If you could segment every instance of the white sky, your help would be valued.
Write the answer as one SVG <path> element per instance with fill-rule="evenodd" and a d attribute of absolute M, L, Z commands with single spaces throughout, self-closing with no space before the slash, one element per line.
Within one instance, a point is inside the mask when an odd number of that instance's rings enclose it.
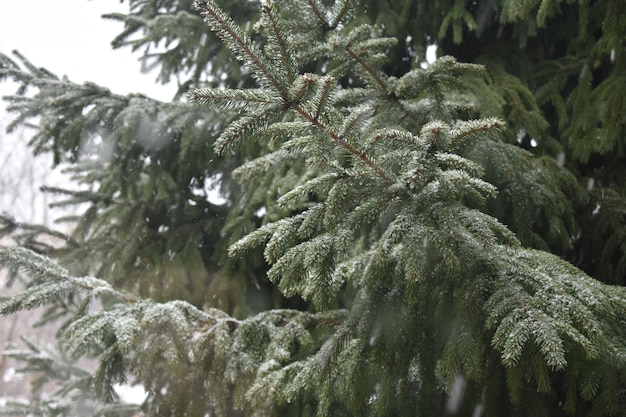
<path fill-rule="evenodd" d="M 121 4 L 119 0 L 0 0 L 0 52 L 9 55 L 15 48 L 35 65 L 44 67 L 60 76 L 67 75 L 70 80 L 77 82 L 91 81 L 109 88 L 116 93 L 140 92 L 161 100 L 170 100 L 174 93 L 175 86 L 164 87 L 155 83 L 156 74 L 141 74 L 137 54 L 132 54 L 129 48 L 115 50 L 111 48 L 110 42 L 123 28 L 123 23 L 115 21 L 102 19 L 101 14 L 113 12 L 126 12 L 128 7 L 127 1 Z M 0 94 L 4 95 L 11 92 L 0 84 Z"/>

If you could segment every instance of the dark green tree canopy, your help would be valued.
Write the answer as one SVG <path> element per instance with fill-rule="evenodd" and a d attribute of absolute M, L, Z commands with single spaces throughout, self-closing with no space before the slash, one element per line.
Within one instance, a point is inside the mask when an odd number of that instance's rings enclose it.
<path fill-rule="evenodd" d="M 626 247 L 623 159 L 626 19 L 619 1 L 435 1 L 215 1 L 130 0 L 130 13 L 105 16 L 123 22 L 125 29 L 112 44 L 142 49 L 142 65 L 159 68 L 158 81 L 178 80 L 180 89 L 170 104 L 139 95 L 120 96 L 92 83 L 77 85 L 37 67 L 21 56 L 0 55 L 0 77 L 20 82 L 19 92 L 6 99 L 16 118 L 10 129 L 36 120 L 32 151 L 52 154 L 56 163 L 68 163 L 77 185 L 72 189 L 47 189 L 60 197 L 59 205 L 87 207 L 77 216 L 63 218 L 73 226 L 69 235 L 1 217 L 2 232 L 18 245 L 0 248 L 0 264 L 8 270 L 9 283 L 24 279 L 28 289 L 2 303 L 3 314 L 46 305 L 43 321 L 64 317 L 58 355 L 43 363 L 35 345 L 8 352 L 62 387 L 52 398 L 26 406 L 15 404 L 7 413 L 68 416 L 88 409 L 90 415 L 128 415 L 134 411 L 118 401 L 112 384 L 129 380 L 143 385 L 150 394 L 141 409 L 148 415 L 342 416 L 541 415 L 624 415 L 626 408 L 626 291 L 623 287 Z M 77 357 L 98 358 L 98 368 L 90 373 L 71 363 Z M 424 62 L 425 49 L 435 43 L 441 57 L 431 64 Z M 218 190 L 225 203 L 210 197 Z"/>

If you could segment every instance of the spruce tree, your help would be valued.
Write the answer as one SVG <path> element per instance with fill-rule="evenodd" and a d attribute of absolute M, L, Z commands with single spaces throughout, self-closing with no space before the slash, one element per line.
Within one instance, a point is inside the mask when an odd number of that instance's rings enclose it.
<path fill-rule="evenodd" d="M 2 314 L 46 305 L 43 321 L 62 320 L 58 351 L 45 353 L 31 342 L 6 352 L 41 377 L 37 382 L 55 381 L 59 391 L 37 403 L 8 405 L 3 414 L 123 416 L 136 412 L 118 400 L 112 385 L 126 381 L 142 384 L 150 394 L 141 408 L 146 415 L 180 416 L 229 415 L 261 416 L 624 415 L 626 411 L 626 292 L 624 284 L 624 187 L 622 169 L 624 32 L 620 1 L 578 2 L 547 1 L 327 1 L 132 1 L 129 15 L 109 15 L 126 26 L 113 44 L 144 48 L 143 63 L 160 67 L 159 80 L 179 79 L 180 91 L 170 104 L 139 95 L 120 96 L 92 83 L 77 85 L 30 63 L 25 57 L 0 55 L 0 75 L 22 84 L 16 95 L 6 98 L 17 119 L 10 128 L 36 120 L 38 130 L 30 142 L 35 153 L 50 153 L 56 163 L 68 163 L 76 185 L 71 189 L 46 189 L 59 197 L 58 205 L 86 207 L 79 215 L 59 219 L 72 225 L 69 235 L 2 216 L 2 230 L 17 245 L 0 248 L 0 260 L 10 283 L 24 280 L 27 289 L 2 303 Z M 425 47 L 434 41 L 445 54 L 431 65 L 422 64 Z M 83 369 L 73 361 L 78 358 L 96 359 L 96 370 Z M 219 205 L 209 195 L 217 189 L 227 202 Z"/>

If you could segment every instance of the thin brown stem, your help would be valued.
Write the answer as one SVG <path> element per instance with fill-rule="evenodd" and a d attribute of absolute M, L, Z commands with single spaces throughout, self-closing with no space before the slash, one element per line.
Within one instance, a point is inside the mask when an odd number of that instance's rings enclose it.
<path fill-rule="evenodd" d="M 345 137 L 357 124 L 364 116 L 366 112 L 362 112 L 356 116 L 345 128 L 341 135 L 341 137 Z"/>
<path fill-rule="evenodd" d="M 319 119 L 320 116 L 325 103 L 329 95 L 330 90 L 331 86 L 331 79 L 327 78 L 324 80 L 324 84 L 322 93 L 319 104 L 317 107 L 316 113 L 315 115 L 315 119 Z"/>
<path fill-rule="evenodd" d="M 330 28 L 328 22 L 313 0 L 307 0 L 307 2 L 315 14 L 318 19 L 325 27 Z"/>
<path fill-rule="evenodd" d="M 204 3 L 205 7 L 205 13 L 210 16 L 211 20 L 219 25 L 241 49 L 270 82 L 283 99 L 288 100 L 288 93 L 277 80 L 269 71 L 258 56 L 254 52 L 246 41 L 235 31 L 231 27 L 217 12 L 206 3 Z"/>
<path fill-rule="evenodd" d="M 385 95 L 389 95 L 386 85 L 373 68 L 372 68 L 355 52 L 351 49 L 351 45 L 349 43 L 345 48 L 345 49 L 352 59 L 353 59 L 365 69 L 372 77 L 378 86 L 383 92 Z"/>
<path fill-rule="evenodd" d="M 306 77 L 304 78 L 306 82 L 300 90 L 293 101 L 295 103 L 299 103 L 313 81 L 313 79 L 311 78 Z"/>
<path fill-rule="evenodd" d="M 452 139 L 453 142 L 457 142 L 466 137 L 475 133 L 488 130 L 493 128 L 497 128 L 502 126 L 503 125 L 499 122 L 494 122 L 487 126 L 482 126 L 472 129 L 463 132 L 456 136 Z"/>
<path fill-rule="evenodd" d="M 267 6 L 263 9 L 271 23 L 272 29 L 274 33 L 280 48 L 281 59 L 284 67 L 287 73 L 289 81 L 291 82 L 294 80 L 295 74 L 293 74 L 289 60 L 289 54 L 287 50 L 287 46 L 285 41 L 282 36 L 281 32 L 278 27 L 278 23 L 271 7 Z"/>
<path fill-rule="evenodd" d="M 335 29 L 338 25 L 341 20 L 346 13 L 350 4 L 350 0 L 346 0 L 348 1 L 345 1 L 341 9 L 331 24 L 331 29 Z"/>
<path fill-rule="evenodd" d="M 351 154 L 357 157 L 376 172 L 383 180 L 389 184 L 393 184 L 394 181 L 377 165 L 363 152 L 349 143 L 339 135 L 331 130 L 331 129 L 322 122 L 311 115 L 297 103 L 294 103 L 291 107 L 299 114 L 313 125 L 327 133 L 333 140 Z"/>

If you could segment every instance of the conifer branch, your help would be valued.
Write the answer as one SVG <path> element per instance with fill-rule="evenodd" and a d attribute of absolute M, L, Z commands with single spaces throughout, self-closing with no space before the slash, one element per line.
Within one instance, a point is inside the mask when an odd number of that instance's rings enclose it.
<path fill-rule="evenodd" d="M 65 269 L 54 263 L 49 259 L 30 250 L 20 247 L 0 247 L 0 265 L 7 265 L 14 268 L 23 268 L 35 277 L 48 279 L 48 281 L 33 286 L 12 298 L 0 306 L 0 314 L 4 315 L 13 313 L 22 310 L 35 308 L 46 304 L 53 298 L 74 289 L 86 291 L 91 295 L 109 295 L 128 303 L 133 303 L 142 300 L 128 292 L 115 290 L 108 282 L 92 277 L 74 277 Z"/>
<path fill-rule="evenodd" d="M 348 12 L 350 4 L 351 4 L 351 0 L 343 0 L 341 6 L 337 11 L 332 22 L 331 21 L 330 27 L 331 29 L 335 29 L 339 24 L 339 23 L 346 14 Z"/>
<path fill-rule="evenodd" d="M 369 112 L 372 109 L 366 108 L 362 111 L 357 111 L 359 112 L 354 111 L 350 116 L 346 118 L 347 123 L 344 123 L 343 127 L 342 132 L 339 136 L 345 138 L 355 126 L 357 126 Z M 358 113 L 355 116 L 354 113 Z"/>
<path fill-rule="evenodd" d="M 280 102 L 280 97 L 270 94 L 266 90 L 258 89 L 226 89 L 202 88 L 190 90 L 187 95 L 189 100 L 201 104 L 208 105 L 220 108 L 233 109 L 245 108 L 249 106 L 256 106 L 264 104 L 274 104 Z"/>
<path fill-rule="evenodd" d="M 16 221 L 12 218 L 5 215 L 0 215 L 0 238 L 4 235 L 10 234 L 20 229 L 26 231 L 40 235 L 45 235 L 56 238 L 69 245 L 77 248 L 80 244 L 71 236 L 61 232 L 49 229 L 40 225 L 34 225 Z"/>
<path fill-rule="evenodd" d="M 214 149 L 217 154 L 223 154 L 228 148 L 232 146 L 235 141 L 248 137 L 253 132 L 257 132 L 268 127 L 272 122 L 276 122 L 283 114 L 282 106 L 269 106 L 266 108 L 262 108 L 238 119 L 226 128 L 214 143 Z"/>
<path fill-rule="evenodd" d="M 289 57 L 290 57 L 286 41 L 283 36 L 278 24 L 277 20 L 277 16 L 274 15 L 273 8 L 268 4 L 264 4 L 262 10 L 264 12 L 271 24 L 271 28 L 277 41 L 280 51 L 280 57 L 286 72 L 287 72 L 288 81 L 291 83 L 295 78 L 296 74 L 293 73 Z"/>
<path fill-rule="evenodd" d="M 319 3 L 315 0 L 307 0 L 307 2 L 317 18 L 322 25 L 328 29 L 331 29 L 328 22 L 325 17 L 322 10 L 320 10 Z"/>
<path fill-rule="evenodd" d="M 288 99 L 287 92 L 280 83 L 273 75 L 264 63 L 261 57 L 257 55 L 249 41 L 247 41 L 234 22 L 228 16 L 224 14 L 214 5 L 212 1 L 202 0 L 196 0 L 196 7 L 203 9 L 202 15 L 215 30 L 216 33 L 221 36 L 227 45 L 231 45 L 232 40 L 240 50 L 230 47 L 237 56 L 243 51 L 244 55 L 250 59 L 255 66 L 271 84 L 284 100 Z"/>
<path fill-rule="evenodd" d="M 386 129 L 381 129 L 374 132 L 375 133 L 370 140 L 370 144 L 373 145 L 384 139 L 395 139 L 402 142 L 407 145 L 415 145 L 416 141 L 416 137 L 409 132 L 403 131 L 402 130 L 385 128 Z"/>
<path fill-rule="evenodd" d="M 349 143 L 342 137 L 333 131 L 325 124 L 311 115 L 297 103 L 293 103 L 292 107 L 295 111 L 316 127 L 327 133 L 333 140 L 351 154 L 358 158 L 371 168 L 388 184 L 393 184 L 394 182 L 389 176 L 364 153 Z"/>
<path fill-rule="evenodd" d="M 331 90 L 333 79 L 329 77 L 325 77 L 322 90 L 320 94 L 320 97 L 317 104 L 317 108 L 315 116 L 315 119 L 319 119 L 325 104 L 329 96 Z"/>
<path fill-rule="evenodd" d="M 451 143 L 458 145 L 462 143 L 466 139 L 481 133 L 490 131 L 495 129 L 497 131 L 501 130 L 505 127 L 505 123 L 499 119 L 493 118 L 488 119 L 482 119 L 469 122 L 475 125 L 467 129 L 463 129 L 456 135 L 452 136 Z"/>
<path fill-rule="evenodd" d="M 460 134 L 452 138 L 452 141 L 457 142 L 461 141 L 464 138 L 471 135 L 481 132 L 489 130 L 493 128 L 503 128 L 503 123 L 498 120 L 493 120 L 487 125 L 482 125 L 478 127 L 461 132 Z"/>
<path fill-rule="evenodd" d="M 313 83 L 315 79 L 314 77 L 309 75 L 305 75 L 305 76 L 298 79 L 295 84 L 296 86 L 300 84 L 303 86 L 299 89 L 299 90 L 293 101 L 295 103 L 300 103 L 302 99 L 306 93 L 311 84 Z"/>
<path fill-rule="evenodd" d="M 345 49 L 352 59 L 353 59 L 367 71 L 374 80 L 376 84 L 385 95 L 389 95 L 388 89 L 385 83 L 373 68 L 354 51 L 351 47 L 352 41 L 345 46 Z"/>

